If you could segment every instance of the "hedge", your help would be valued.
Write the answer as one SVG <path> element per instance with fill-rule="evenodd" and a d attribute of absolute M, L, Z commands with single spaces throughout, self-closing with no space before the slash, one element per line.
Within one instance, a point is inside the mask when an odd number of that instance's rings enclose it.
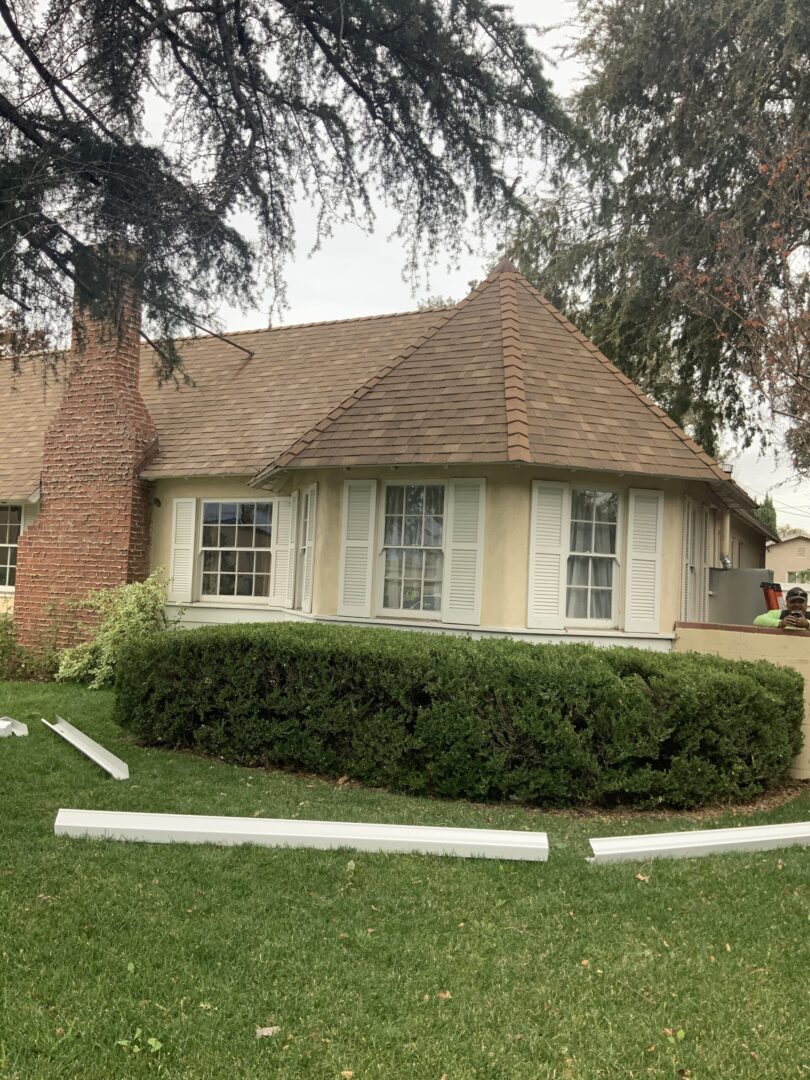
<path fill-rule="evenodd" d="M 141 743 L 191 749 L 243 765 L 283 767 L 351 778 L 401 791 L 480 800 L 516 799 L 550 807 L 582 804 L 693 807 L 710 801 L 747 799 L 782 782 L 799 747 L 803 706 L 803 678 L 792 669 L 692 654 L 663 654 L 628 648 L 601 649 L 584 645 L 544 645 L 337 626 L 277 622 L 166 632 L 128 647 L 118 667 L 115 716 Z"/>

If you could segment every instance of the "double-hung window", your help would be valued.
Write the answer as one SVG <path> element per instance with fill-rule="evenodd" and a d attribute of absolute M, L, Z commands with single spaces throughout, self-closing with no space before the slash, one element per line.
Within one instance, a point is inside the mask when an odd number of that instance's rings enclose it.
<path fill-rule="evenodd" d="M 574 620 L 615 621 L 615 601 L 617 577 L 617 539 L 619 500 L 617 493 L 601 491 L 573 489 L 571 493 L 570 539 L 567 565 L 566 618 Z"/>
<path fill-rule="evenodd" d="M 0 507 L 0 588 L 14 588 L 16 579 L 17 551 L 18 540 L 22 529 L 22 506 L 6 505 Z"/>
<path fill-rule="evenodd" d="M 218 597 L 269 597 L 271 568 L 273 527 L 273 505 L 271 501 L 205 501 L 202 506 L 201 545 L 201 594 L 203 598 Z"/>
<path fill-rule="evenodd" d="M 421 612 L 438 615 L 441 611 L 444 573 L 445 509 L 445 486 L 441 484 L 388 484 L 385 490 L 383 544 L 383 585 L 382 610 L 390 612 Z"/>

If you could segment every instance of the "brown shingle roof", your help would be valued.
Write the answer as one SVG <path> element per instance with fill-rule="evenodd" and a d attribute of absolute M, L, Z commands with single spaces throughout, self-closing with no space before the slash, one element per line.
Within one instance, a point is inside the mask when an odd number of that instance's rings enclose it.
<path fill-rule="evenodd" d="M 277 458 L 264 471 L 268 475 L 280 469 L 380 463 L 401 464 L 514 461 L 728 483 L 728 475 L 505 260 L 456 308 L 447 311 L 441 324 L 422 343 L 407 350 Z"/>
<path fill-rule="evenodd" d="M 185 366 L 195 385 L 157 385 L 150 350 L 143 347 L 140 390 L 159 434 L 160 453 L 144 472 L 147 477 L 210 475 L 251 475 L 286 448 L 412 340 L 444 318 L 445 312 L 438 310 L 277 328 L 233 335 L 255 355 L 249 359 L 213 336 L 179 342 Z M 41 364 L 34 358 L 26 361 L 22 375 L 12 382 L 10 373 L 0 364 L 0 499 L 24 499 L 37 487 L 41 470 L 43 434 L 62 395 L 60 382 L 43 383 Z"/>

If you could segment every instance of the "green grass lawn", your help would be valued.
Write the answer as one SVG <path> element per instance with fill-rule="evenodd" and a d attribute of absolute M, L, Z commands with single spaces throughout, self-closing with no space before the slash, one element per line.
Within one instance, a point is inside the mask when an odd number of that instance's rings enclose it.
<path fill-rule="evenodd" d="M 599 867 L 585 863 L 588 836 L 694 827 L 695 818 L 565 814 L 408 798 L 300 776 L 246 769 L 131 745 L 110 720 L 110 695 L 66 687 L 0 683 L 0 712 L 28 722 L 30 737 L 0 740 L 0 1078 L 105 1080 L 144 1076 L 222 1080 L 268 1077 L 538 1080 L 545 1077 L 810 1077 L 810 849 Z M 86 842 L 52 836 L 58 807 L 275 816 L 537 829 L 549 831 L 552 853 L 548 864 L 307 851 Z M 38 722 L 58 712 L 129 762 L 131 780 L 114 782 Z M 767 813 L 728 812 L 699 825 L 793 821 L 810 817 L 810 790 Z M 256 1026 L 279 1027 L 273 1037 L 256 1039 Z"/>

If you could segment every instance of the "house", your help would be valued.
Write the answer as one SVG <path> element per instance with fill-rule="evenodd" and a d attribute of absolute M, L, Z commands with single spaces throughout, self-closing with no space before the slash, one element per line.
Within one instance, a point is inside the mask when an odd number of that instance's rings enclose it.
<path fill-rule="evenodd" d="M 786 592 L 788 586 L 797 582 L 810 582 L 810 534 L 801 530 L 791 530 L 783 535 L 781 540 L 767 544 L 766 557 L 766 567 L 774 571 L 774 580 L 782 585 Z"/>
<path fill-rule="evenodd" d="M 307 619 L 515 636 L 530 640 L 619 642 L 668 651 L 676 620 L 706 621 L 709 569 L 733 552 L 746 566 L 763 566 L 769 530 L 753 516 L 754 502 L 715 462 L 504 259 L 463 302 L 444 309 L 232 334 L 238 349 L 212 336 L 180 344 L 190 384 L 157 386 L 149 348 L 139 347 L 140 302 L 132 286 L 121 292 L 115 327 L 85 319 L 85 333 L 60 364 L 61 378 L 45 378 L 37 358 L 28 358 L 14 384 L 4 371 L 0 385 L 0 593 L 23 642 L 70 640 L 70 625 L 59 620 L 60 602 L 81 596 L 88 588 L 121 583 L 163 566 L 170 576 L 169 603 L 189 626 L 236 621 Z"/>

